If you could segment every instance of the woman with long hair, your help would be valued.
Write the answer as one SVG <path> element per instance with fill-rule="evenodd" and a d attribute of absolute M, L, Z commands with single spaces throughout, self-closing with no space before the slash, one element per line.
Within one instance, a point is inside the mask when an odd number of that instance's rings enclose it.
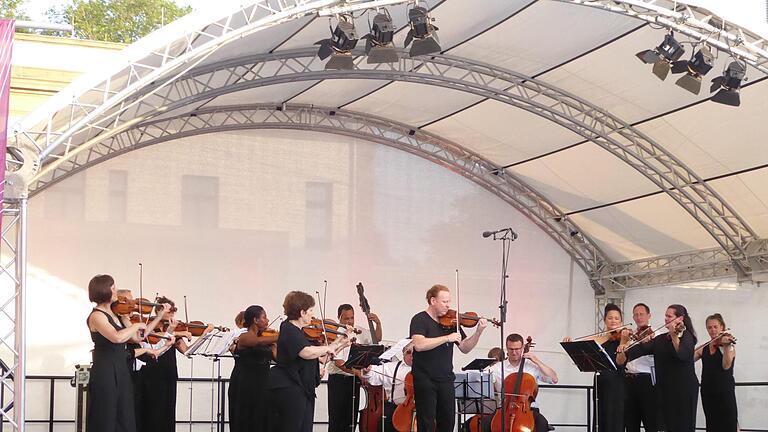
<path fill-rule="evenodd" d="M 267 431 L 268 425 L 266 390 L 270 368 L 270 363 L 274 358 L 274 348 L 277 341 L 277 336 L 263 336 L 262 333 L 267 329 L 269 322 L 266 312 L 261 306 L 254 305 L 247 308 L 244 312 L 243 318 L 244 326 L 248 331 L 238 337 L 234 351 L 236 362 L 231 374 L 230 385 L 228 390 L 230 415 L 230 432 L 259 431 Z"/>
<path fill-rule="evenodd" d="M 718 312 L 706 318 L 706 328 L 711 340 L 710 344 L 697 350 L 694 354 L 694 359 L 702 361 L 702 369 L 700 390 L 706 422 L 706 432 L 736 432 L 738 427 L 738 413 L 735 393 L 734 368 L 736 350 L 733 337 L 729 334 L 725 333 L 726 327 L 723 317 Z"/>
<path fill-rule="evenodd" d="M 660 398 L 661 418 L 668 432 L 695 432 L 698 395 L 698 382 L 694 367 L 694 351 L 697 339 L 690 317 L 685 306 L 674 304 L 668 307 L 665 313 L 665 324 L 668 332 L 637 344 L 627 350 L 627 344 L 619 347 L 618 363 L 623 364 L 641 356 L 653 354 L 654 358 L 657 392 Z"/>

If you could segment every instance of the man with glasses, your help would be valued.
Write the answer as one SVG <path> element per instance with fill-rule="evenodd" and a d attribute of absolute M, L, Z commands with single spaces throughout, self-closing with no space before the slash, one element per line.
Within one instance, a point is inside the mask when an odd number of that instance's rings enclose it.
<path fill-rule="evenodd" d="M 384 411 L 385 423 L 384 428 L 385 432 L 395 432 L 392 422 L 392 416 L 396 407 L 406 399 L 404 384 L 407 373 L 411 371 L 413 356 L 413 349 L 411 344 L 404 347 L 401 361 L 393 361 L 380 365 L 370 366 L 366 368 L 363 376 L 372 386 L 380 385 L 384 388 L 386 395 L 386 400 L 384 406 Z"/>
<path fill-rule="evenodd" d="M 538 383 L 555 384 L 559 381 L 556 372 L 551 368 L 542 362 L 536 355 L 531 352 L 523 353 L 525 343 L 523 337 L 518 334 L 514 333 L 507 336 L 506 341 L 507 360 L 503 362 L 503 368 L 504 378 L 513 373 L 518 372 L 522 358 L 526 359 L 523 369 L 523 373 L 527 373 L 535 378 Z M 535 431 L 540 432 L 545 432 L 551 429 L 546 419 L 540 412 L 535 402 L 530 405 L 534 414 L 535 424 Z M 497 394 L 501 394 L 504 380 L 502 377 L 502 363 L 497 363 L 491 368 L 494 378 L 494 386 Z"/>

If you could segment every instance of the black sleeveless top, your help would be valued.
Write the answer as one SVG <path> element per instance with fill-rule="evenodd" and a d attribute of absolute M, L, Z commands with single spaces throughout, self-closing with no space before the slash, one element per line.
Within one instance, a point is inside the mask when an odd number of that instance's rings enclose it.
<path fill-rule="evenodd" d="M 735 383 L 733 375 L 735 362 L 735 358 L 729 369 L 725 370 L 722 367 L 723 355 L 720 349 L 716 349 L 714 354 L 710 354 L 709 347 L 705 347 L 701 355 L 702 364 L 701 387 L 701 392 L 707 394 L 729 391 L 735 387 Z"/>
<path fill-rule="evenodd" d="M 126 362 L 128 354 L 125 343 L 113 343 L 97 331 L 90 331 L 91 337 L 94 344 L 94 348 L 92 352 L 93 362 L 95 363 L 105 361 L 115 361 Z M 121 323 L 117 324 L 111 315 L 99 309 L 94 308 L 92 312 L 98 312 L 102 313 L 107 317 L 108 321 L 115 329 L 119 331 L 125 328 Z"/>

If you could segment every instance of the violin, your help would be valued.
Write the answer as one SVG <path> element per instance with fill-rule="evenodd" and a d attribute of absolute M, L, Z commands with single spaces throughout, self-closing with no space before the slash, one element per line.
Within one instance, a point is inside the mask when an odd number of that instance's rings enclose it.
<path fill-rule="evenodd" d="M 409 432 L 416 431 L 415 402 L 415 397 L 413 380 L 413 376 L 411 372 L 408 372 L 405 377 L 404 382 L 404 390 L 406 397 L 404 401 L 397 406 L 392 416 L 392 423 L 394 428 L 399 432 Z"/>
<path fill-rule="evenodd" d="M 509 374 L 504 380 L 504 393 L 503 418 L 501 409 L 496 411 L 491 423 L 491 432 L 528 432 L 534 430 L 535 422 L 530 405 L 536 399 L 538 392 L 538 385 L 535 378 L 530 374 L 523 372 L 526 359 L 523 357 L 517 372 Z M 523 350 L 526 354 L 534 344 L 529 335 Z"/>
<path fill-rule="evenodd" d="M 128 315 L 134 312 L 137 312 L 143 315 L 151 313 L 154 307 L 162 309 L 162 305 L 157 303 L 150 302 L 145 298 L 130 299 L 124 296 L 118 296 L 118 300 L 111 304 L 111 308 L 114 313 L 118 315 Z M 177 308 L 172 307 L 170 311 L 175 312 Z"/>
<path fill-rule="evenodd" d="M 703 349 L 711 345 L 718 347 L 719 346 L 728 346 L 736 344 L 737 340 L 731 333 L 729 328 L 727 328 L 718 334 L 709 341 L 700 345 L 693 350 L 698 351 Z M 724 337 L 728 337 L 727 341 L 723 341 Z"/>
<path fill-rule="evenodd" d="M 495 319 L 478 316 L 477 312 L 466 312 L 459 315 L 460 323 L 461 327 L 471 328 L 476 326 L 480 319 L 485 319 L 490 323 L 497 327 L 501 324 Z M 445 315 L 439 318 L 439 324 L 446 329 L 456 329 L 457 325 L 457 310 L 449 309 Z"/>
<path fill-rule="evenodd" d="M 346 337 L 346 331 L 341 331 L 337 329 L 341 326 L 337 324 L 334 329 L 328 323 L 316 318 L 312 318 L 310 324 L 302 328 L 304 335 L 311 341 L 317 344 L 326 344 L 326 337 L 328 343 L 332 343 L 339 337 Z"/>
<path fill-rule="evenodd" d="M 157 344 L 161 340 L 170 340 L 170 338 L 160 333 L 150 333 L 143 337 L 152 345 Z M 132 324 L 143 323 L 142 317 L 138 314 L 133 314 L 128 318 Z"/>
<path fill-rule="evenodd" d="M 653 337 L 654 333 L 653 328 L 649 325 L 644 325 L 637 328 L 636 332 L 631 334 L 629 338 L 632 341 L 641 341 L 649 336 Z"/>
<path fill-rule="evenodd" d="M 276 330 L 269 328 L 267 328 L 259 333 L 260 338 L 261 337 L 279 337 L 279 332 Z"/>
<path fill-rule="evenodd" d="M 208 325 L 200 321 L 192 321 L 188 323 L 182 321 L 178 321 L 174 330 L 182 332 L 189 331 L 191 335 L 197 337 L 202 336 L 204 332 Z M 162 320 L 161 325 L 162 331 L 166 331 L 170 325 L 170 320 Z M 221 331 L 229 331 L 229 328 L 221 326 L 214 326 L 214 329 Z"/>

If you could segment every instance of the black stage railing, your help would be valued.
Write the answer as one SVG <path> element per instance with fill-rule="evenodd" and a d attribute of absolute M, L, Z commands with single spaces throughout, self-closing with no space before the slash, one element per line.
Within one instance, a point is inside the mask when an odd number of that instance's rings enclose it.
<path fill-rule="evenodd" d="M 29 418 L 25 421 L 29 424 L 46 424 L 48 432 L 55 432 L 55 424 L 75 424 L 75 418 L 56 418 L 56 390 L 58 386 L 65 386 L 73 392 L 77 391 L 70 384 L 74 376 L 60 375 L 31 375 L 27 377 L 27 383 L 40 382 L 48 382 L 47 399 L 49 403 L 47 419 Z M 215 386 L 215 394 L 218 418 L 213 420 L 189 420 L 177 419 L 177 425 L 202 424 L 216 424 L 217 431 L 224 432 L 227 422 L 224 414 L 227 410 L 227 386 L 230 379 L 224 378 L 219 379 L 201 378 L 178 378 L 179 385 L 197 383 L 211 384 Z M 586 402 L 586 409 L 584 413 L 585 422 L 581 423 L 562 423 L 552 422 L 551 426 L 569 429 L 580 428 L 585 431 L 592 431 L 592 421 L 593 387 L 585 385 L 542 385 L 538 387 L 546 392 L 548 389 L 578 391 L 583 391 Z M 742 388 L 755 388 L 768 387 L 768 382 L 740 382 L 735 385 Z M 740 432 L 768 432 L 768 428 L 740 428 Z M 5 403 L 5 387 L 0 385 L 0 403 Z M 0 425 L 0 432 L 7 426 L 7 421 L 2 421 Z M 328 422 L 316 421 L 315 424 L 323 425 Z M 702 426 L 696 430 L 705 430 Z M 323 380 L 322 385 L 327 383 Z"/>

